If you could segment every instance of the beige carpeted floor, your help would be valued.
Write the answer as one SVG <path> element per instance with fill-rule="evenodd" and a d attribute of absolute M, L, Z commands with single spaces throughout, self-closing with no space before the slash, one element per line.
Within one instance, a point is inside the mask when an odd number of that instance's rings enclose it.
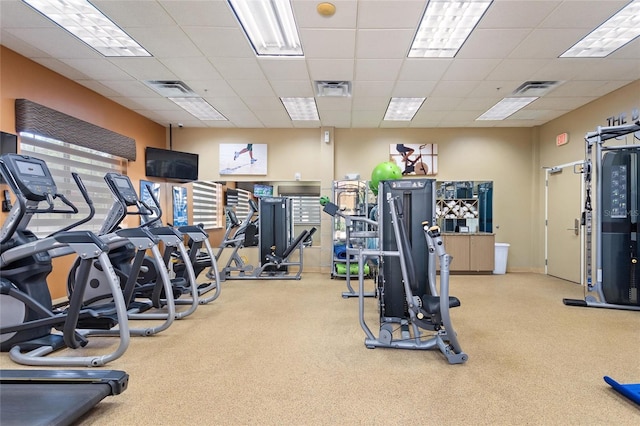
<path fill-rule="evenodd" d="M 156 336 L 133 338 L 125 356 L 102 368 L 126 370 L 130 375 L 130 386 L 123 394 L 105 399 L 78 423 L 82 425 L 421 425 L 607 425 L 640 424 L 640 408 L 616 393 L 602 380 L 606 374 L 623 383 L 640 383 L 640 312 L 569 307 L 562 305 L 562 297 L 580 298 L 583 290 L 577 285 L 543 275 L 523 273 L 489 276 L 452 276 L 452 292 L 463 304 L 451 312 L 462 348 L 470 357 L 465 365 L 449 365 L 440 352 L 366 348 L 358 320 L 357 299 L 343 299 L 344 281 L 330 279 L 327 275 L 305 273 L 301 281 L 231 281 L 224 283 L 220 298 Z M 367 321 L 375 332 L 377 317 L 376 299 L 366 299 Z M 1 368 L 20 368 L 3 353 L 0 362 Z M 93 338 L 89 350 L 103 347 L 108 338 Z"/>

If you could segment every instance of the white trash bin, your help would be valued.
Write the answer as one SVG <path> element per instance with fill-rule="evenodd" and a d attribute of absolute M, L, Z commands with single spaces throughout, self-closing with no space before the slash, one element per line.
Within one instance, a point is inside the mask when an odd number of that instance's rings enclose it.
<path fill-rule="evenodd" d="M 495 243 L 495 258 L 493 274 L 506 274 L 507 265 L 508 251 L 511 244 L 505 243 Z"/>

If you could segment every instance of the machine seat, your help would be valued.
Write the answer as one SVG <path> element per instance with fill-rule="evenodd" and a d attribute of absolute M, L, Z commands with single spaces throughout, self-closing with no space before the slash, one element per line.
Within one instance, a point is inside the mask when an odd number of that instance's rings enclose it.
<path fill-rule="evenodd" d="M 430 314 L 438 314 L 440 311 L 440 297 L 438 296 L 424 295 L 422 298 L 422 306 L 425 311 Z M 459 299 L 450 295 L 449 300 L 449 308 L 459 307 L 461 304 Z"/>

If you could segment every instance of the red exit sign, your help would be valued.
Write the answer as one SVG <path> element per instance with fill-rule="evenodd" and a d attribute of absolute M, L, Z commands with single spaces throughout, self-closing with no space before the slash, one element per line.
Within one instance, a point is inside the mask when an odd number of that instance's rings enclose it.
<path fill-rule="evenodd" d="M 557 146 L 561 146 L 567 144 L 569 140 L 569 136 L 568 133 L 565 132 L 556 136 L 556 144 Z"/>

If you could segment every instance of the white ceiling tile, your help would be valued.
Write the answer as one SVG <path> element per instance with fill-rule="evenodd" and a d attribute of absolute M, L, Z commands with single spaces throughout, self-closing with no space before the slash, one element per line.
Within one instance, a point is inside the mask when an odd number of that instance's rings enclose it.
<path fill-rule="evenodd" d="M 387 81 L 355 81 L 352 85 L 352 92 L 353 96 L 358 98 L 363 97 L 369 98 L 370 97 L 390 97 L 393 89 L 393 82 Z"/>
<path fill-rule="evenodd" d="M 135 80 L 132 76 L 113 63 L 100 59 L 65 59 L 61 60 L 66 66 L 76 69 L 89 78 L 97 80 Z"/>
<path fill-rule="evenodd" d="M 560 3 L 546 19 L 541 23 L 540 28 L 546 29 L 557 28 L 576 28 L 586 30 L 583 36 L 598 26 L 614 14 L 629 2 L 628 0 L 614 0 L 600 1 L 588 0 L 584 1 L 578 0 L 573 0 Z"/>
<path fill-rule="evenodd" d="M 450 65 L 442 78 L 443 81 L 472 81 L 484 80 L 489 73 L 494 70 L 501 60 L 497 59 L 459 59 Z"/>
<path fill-rule="evenodd" d="M 305 57 L 309 58 L 336 59 L 353 58 L 355 50 L 356 31 L 348 29 L 300 29 L 300 36 Z"/>
<path fill-rule="evenodd" d="M 168 26 L 166 27 L 156 27 L 140 29 L 134 28 L 127 33 L 133 38 L 152 55 L 157 58 L 175 58 L 201 56 L 202 54 L 200 50 L 190 39 L 183 30 L 176 26 Z"/>
<path fill-rule="evenodd" d="M 227 80 L 227 82 L 232 89 L 241 97 L 247 99 L 255 97 L 270 97 L 275 100 L 277 99 L 270 84 L 265 78 L 261 80 Z"/>
<path fill-rule="evenodd" d="M 183 27 L 184 32 L 197 46 L 201 53 L 206 56 L 220 58 L 243 58 L 256 57 L 250 43 L 240 28 L 197 27 L 188 26 L 190 27 Z"/>
<path fill-rule="evenodd" d="M 272 80 L 271 85 L 276 96 L 281 97 L 314 97 L 314 90 L 310 81 L 308 80 Z"/>
<path fill-rule="evenodd" d="M 543 59 L 555 59 L 583 37 L 583 31 L 575 29 L 549 29 L 545 30 L 533 30 L 507 57 L 513 59 L 522 59 L 526 58 Z"/>
<path fill-rule="evenodd" d="M 324 111 L 339 111 L 343 113 L 349 113 L 352 107 L 352 97 L 316 97 L 316 104 L 319 110 Z"/>
<path fill-rule="evenodd" d="M 445 96 L 456 97 L 467 97 L 478 86 L 479 82 L 475 81 L 440 81 L 436 86 L 432 92 L 432 96 L 439 97 Z"/>
<path fill-rule="evenodd" d="M 392 2 L 376 1 L 365 1 L 358 2 L 358 28 L 363 29 L 398 29 L 402 28 L 411 30 L 415 33 L 424 12 L 426 2 L 413 0 L 397 0 Z"/>
<path fill-rule="evenodd" d="M 479 59 L 492 58 L 500 59 L 508 56 L 515 47 L 522 42 L 531 31 L 530 29 L 490 29 L 480 30 L 480 29 L 473 32 L 472 36 L 467 39 L 456 56 L 457 59 L 481 58 Z"/>
<path fill-rule="evenodd" d="M 127 27 L 156 27 L 171 26 L 175 24 L 173 19 L 159 3 L 155 1 L 123 0 L 92 0 L 91 3 L 116 24 L 127 32 Z"/>
<path fill-rule="evenodd" d="M 400 79 L 410 81 L 432 80 L 436 81 L 443 77 L 448 68 L 455 60 L 453 59 L 422 59 L 412 58 L 404 60 L 400 73 Z"/>
<path fill-rule="evenodd" d="M 171 57 L 160 59 L 158 60 L 168 69 L 183 80 L 202 80 L 206 79 L 213 80 L 221 80 L 222 78 L 218 72 L 213 66 L 209 60 L 203 56 L 197 57 Z"/>
<path fill-rule="evenodd" d="M 263 73 L 255 58 L 215 58 L 212 62 L 222 77 L 226 79 L 242 80 L 243 79 L 261 79 L 265 78 Z"/>
<path fill-rule="evenodd" d="M 271 96 L 245 96 L 244 101 L 247 106 L 250 110 L 263 110 L 274 109 L 279 110 L 283 108 L 283 104 L 278 98 Z"/>
<path fill-rule="evenodd" d="M 232 11 L 226 1 L 217 0 L 215 1 L 191 0 L 159 0 L 159 2 L 170 14 L 177 24 L 184 27 L 191 26 L 231 27 L 237 27 L 238 23 Z"/>
<path fill-rule="evenodd" d="M 318 81 L 350 81 L 354 79 L 354 70 L 355 64 L 353 59 L 340 59 L 336 60 L 320 59 L 308 59 L 307 62 L 311 80 Z"/>
<path fill-rule="evenodd" d="M 262 69 L 267 79 L 274 80 L 301 80 L 309 78 L 309 74 L 307 69 L 307 65 L 304 58 L 291 58 L 283 57 L 281 58 L 258 58 L 258 63 Z"/>
<path fill-rule="evenodd" d="M 158 60 L 152 57 L 146 57 L 142 58 L 138 57 L 120 57 L 118 58 L 110 58 L 109 61 L 117 66 L 131 76 L 142 81 L 149 80 L 173 80 L 178 78 Z"/>
<path fill-rule="evenodd" d="M 358 2 L 351 0 L 332 0 L 331 3 L 335 6 L 336 10 L 335 14 L 329 17 L 323 16 L 318 13 L 316 8 L 319 2 L 306 0 L 293 0 L 292 3 L 294 14 L 298 27 L 303 29 L 310 28 L 353 28 L 356 26 L 358 9 Z"/>
<path fill-rule="evenodd" d="M 547 17 L 551 13 L 563 2 L 561 1 L 524 0 L 526 1 L 494 1 L 478 24 L 477 29 L 520 28 L 537 28 Z"/>
<path fill-rule="evenodd" d="M 356 54 L 356 59 L 395 59 L 404 58 L 407 56 L 415 31 L 398 29 L 399 30 L 359 30 L 357 39 Z"/>
<path fill-rule="evenodd" d="M 431 94 L 437 83 L 436 81 L 405 81 L 397 81 L 392 92 L 392 97 L 427 97 Z"/>
<path fill-rule="evenodd" d="M 383 60 L 381 59 L 357 59 L 355 65 L 355 78 L 360 81 L 373 80 L 393 80 L 397 79 L 403 60 L 399 59 L 394 60 L 390 59 Z"/>
<path fill-rule="evenodd" d="M 50 28 L 9 29 L 4 30 L 13 36 L 22 40 L 29 44 L 36 46 L 41 51 L 58 59 L 81 58 L 101 58 L 102 56 L 96 51 L 75 37 L 58 27 Z"/>
<path fill-rule="evenodd" d="M 530 76 L 535 72 L 550 62 L 550 59 L 504 59 L 486 76 L 486 79 L 491 81 L 496 80 L 501 80 L 512 79 L 525 81 L 530 79 Z"/>

